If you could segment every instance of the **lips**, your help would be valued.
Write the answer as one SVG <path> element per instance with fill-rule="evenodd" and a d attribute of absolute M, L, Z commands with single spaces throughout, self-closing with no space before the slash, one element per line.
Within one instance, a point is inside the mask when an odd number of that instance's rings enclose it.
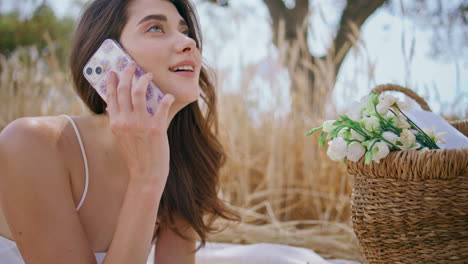
<path fill-rule="evenodd" d="M 196 67 L 196 63 L 193 61 L 187 60 L 183 60 L 185 61 L 182 61 L 169 67 L 169 70 L 172 72 L 177 72 L 176 70 L 179 68 L 183 70 L 180 72 L 186 72 L 186 71 L 190 72 L 194 72 Z"/>
<path fill-rule="evenodd" d="M 189 78 L 193 78 L 195 77 L 195 73 L 190 71 L 180 71 L 178 72 L 173 72 L 173 73 L 182 77 Z"/>

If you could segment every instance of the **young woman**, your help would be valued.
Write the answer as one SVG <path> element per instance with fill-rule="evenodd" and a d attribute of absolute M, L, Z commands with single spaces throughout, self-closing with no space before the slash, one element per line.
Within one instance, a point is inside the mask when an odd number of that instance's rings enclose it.
<path fill-rule="evenodd" d="M 218 171 L 224 160 L 224 152 L 214 133 L 217 121 L 214 88 L 207 70 L 202 64 L 199 25 L 190 0 L 95 0 L 86 8 L 76 29 L 71 55 L 71 69 L 76 90 L 93 114 L 72 117 L 66 116 L 27 117 L 16 120 L 7 126 L 0 136 L 0 264 L 30 263 L 146 263 L 152 246 L 156 244 L 154 259 L 156 263 L 195 263 L 196 240 L 200 240 L 203 247 L 208 232 L 213 231 L 212 222 L 218 217 L 234 220 L 238 218 L 217 197 Z M 107 105 L 85 79 L 82 72 L 84 66 L 103 41 L 109 38 L 116 39 L 146 73 L 133 86 L 131 81 L 136 65 L 128 65 L 119 79 L 115 73 L 109 72 Z M 145 92 L 150 81 L 154 82 L 165 95 L 154 115 L 148 114 L 145 104 Z M 202 114 L 198 100 L 200 95 L 207 107 L 206 115 Z M 184 72 L 175 71 L 179 66 L 186 66 Z"/>

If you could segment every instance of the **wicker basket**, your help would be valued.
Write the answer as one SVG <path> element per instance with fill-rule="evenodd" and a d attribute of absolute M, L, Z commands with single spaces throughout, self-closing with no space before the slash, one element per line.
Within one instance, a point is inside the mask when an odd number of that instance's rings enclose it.
<path fill-rule="evenodd" d="M 358 162 L 348 162 L 347 168 L 349 174 L 354 176 L 352 195 L 352 218 L 354 231 L 357 236 L 361 251 L 368 263 L 468 263 L 468 148 L 432 150 L 424 152 L 413 150 L 392 152 L 378 164 L 374 162 L 365 166 L 363 158 Z M 430 110 L 424 100 L 406 88 L 393 85 L 383 85 L 373 89 L 378 93 L 388 90 L 399 90 L 417 100 L 424 109 Z M 468 137 L 468 120 L 463 120 L 450 123 Z"/>

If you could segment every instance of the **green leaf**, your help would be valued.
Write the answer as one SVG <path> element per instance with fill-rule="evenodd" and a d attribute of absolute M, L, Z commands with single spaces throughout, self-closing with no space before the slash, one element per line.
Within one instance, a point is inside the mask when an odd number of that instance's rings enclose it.
<path fill-rule="evenodd" d="M 362 145 L 366 147 L 367 148 L 372 144 L 373 140 L 374 139 L 371 139 L 367 140 L 363 142 L 362 141 Z"/>
<path fill-rule="evenodd" d="M 325 145 L 325 141 L 324 139 L 325 133 L 322 131 L 319 137 L 319 142 L 318 140 L 319 146 L 320 147 L 325 147 L 326 143 Z"/>
<path fill-rule="evenodd" d="M 337 126 L 343 123 L 343 121 L 342 120 L 338 120 L 334 122 L 333 125 L 336 126 Z"/>
<path fill-rule="evenodd" d="M 308 136 L 323 128 L 322 126 L 315 128 L 311 130 L 308 132 L 307 132 L 306 136 Z"/>
<path fill-rule="evenodd" d="M 339 117 L 343 120 L 350 120 L 350 118 L 346 115 L 339 115 Z"/>
<path fill-rule="evenodd" d="M 373 156 L 372 151 L 368 151 L 365 155 L 365 164 L 369 165 L 371 163 L 372 159 Z"/>
<path fill-rule="evenodd" d="M 341 129 L 343 128 L 343 126 L 339 126 L 337 127 L 330 131 L 331 132 L 327 135 L 327 139 L 331 139 L 336 137 Z"/>

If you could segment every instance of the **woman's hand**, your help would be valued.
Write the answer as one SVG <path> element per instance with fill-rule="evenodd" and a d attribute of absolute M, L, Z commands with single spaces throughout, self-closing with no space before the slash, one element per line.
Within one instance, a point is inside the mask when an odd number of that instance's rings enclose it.
<path fill-rule="evenodd" d="M 152 73 L 141 76 L 132 88 L 132 80 L 136 67 L 135 63 L 127 67 L 122 73 L 118 81 L 115 72 L 109 72 L 108 79 L 109 80 L 107 98 L 107 111 L 109 115 L 110 127 L 116 138 L 129 169 L 130 175 L 130 179 L 145 184 L 156 184 L 163 188 L 166 182 L 169 171 L 169 156 L 170 158 L 167 130 L 169 122 L 168 117 L 169 110 L 174 100 L 173 96 L 169 94 L 165 95 L 158 107 L 156 113 L 152 116 L 147 112 L 145 95 L 147 87 L 152 79 Z"/>

